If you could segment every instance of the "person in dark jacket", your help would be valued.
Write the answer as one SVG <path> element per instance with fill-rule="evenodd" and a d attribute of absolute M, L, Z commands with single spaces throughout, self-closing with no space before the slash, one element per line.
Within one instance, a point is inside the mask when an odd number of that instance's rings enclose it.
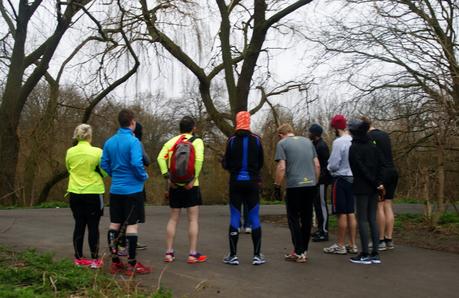
<path fill-rule="evenodd" d="M 369 137 L 381 152 L 384 158 L 385 164 L 384 182 L 385 192 L 383 199 L 378 203 L 377 220 L 379 228 L 379 233 L 380 237 L 379 242 L 379 250 L 381 251 L 389 249 L 394 249 L 394 245 L 392 240 L 392 236 L 394 224 L 394 215 L 392 203 L 395 196 L 395 192 L 398 181 L 398 174 L 393 159 L 391 141 L 389 136 L 387 133 L 372 126 L 371 121 L 366 118 L 366 119 L 370 124 Z"/>
<path fill-rule="evenodd" d="M 379 237 L 378 228 L 376 222 L 376 215 L 378 200 L 378 192 L 384 192 L 383 181 L 384 160 L 381 153 L 371 141 L 368 135 L 368 131 L 370 126 L 368 122 L 360 120 L 350 120 L 348 127 L 353 139 L 349 152 L 349 162 L 354 178 L 352 187 L 356 200 L 357 218 L 361 243 L 361 251 L 357 256 L 350 258 L 350 262 L 362 264 L 379 264 L 381 261 L 378 252 L 378 246 L 374 244 L 371 255 L 369 254 L 368 227 L 369 224 L 373 243 L 378 243 Z"/>
<path fill-rule="evenodd" d="M 237 245 L 241 220 L 241 206 L 243 203 L 247 206 L 249 220 L 252 226 L 252 238 L 254 250 L 254 254 L 252 262 L 253 265 L 260 265 L 266 262 L 260 251 L 261 247 L 261 228 L 259 216 L 259 197 L 260 171 L 263 166 L 263 149 L 260 138 L 250 131 L 250 112 L 242 111 L 236 115 L 236 133 L 228 139 L 225 153 L 223 161 L 223 167 L 230 172 L 229 190 L 230 202 L 229 201 L 231 219 L 230 217 L 229 237 L 230 253 L 224 259 L 224 264 L 239 265 L 239 261 L 237 255 Z"/>
<path fill-rule="evenodd" d="M 309 136 L 315 147 L 320 164 L 319 191 L 314 200 L 314 209 L 316 214 L 318 226 L 318 231 L 313 235 L 312 242 L 328 241 L 328 222 L 327 189 L 328 185 L 330 182 L 330 174 L 327 169 L 327 165 L 330 154 L 328 146 L 322 138 L 323 128 L 317 124 L 312 124 L 309 128 Z"/>

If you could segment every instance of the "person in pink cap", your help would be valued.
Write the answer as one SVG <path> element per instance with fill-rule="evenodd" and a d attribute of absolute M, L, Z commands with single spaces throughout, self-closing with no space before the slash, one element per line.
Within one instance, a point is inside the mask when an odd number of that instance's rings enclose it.
<path fill-rule="evenodd" d="M 357 253 L 356 238 L 356 228 L 357 224 L 355 216 L 355 201 L 352 188 L 353 176 L 349 163 L 349 149 L 351 145 L 352 138 L 348 132 L 346 118 L 342 115 L 337 114 L 332 118 L 330 126 L 335 132 L 337 138 L 333 141 L 331 154 L 330 155 L 327 168 L 333 178 L 332 191 L 332 213 L 337 215 L 338 223 L 337 243 L 323 249 L 325 253 L 346 255 L 348 253 Z M 349 247 L 345 246 L 345 238 L 347 229 L 349 232 Z"/>

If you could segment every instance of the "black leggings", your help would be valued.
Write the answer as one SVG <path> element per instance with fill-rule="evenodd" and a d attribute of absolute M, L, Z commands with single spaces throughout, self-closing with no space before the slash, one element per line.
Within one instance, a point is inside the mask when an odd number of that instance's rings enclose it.
<path fill-rule="evenodd" d="M 292 241 L 295 249 L 295 253 L 299 255 L 305 252 L 307 252 L 311 233 L 313 209 L 313 203 L 314 199 L 317 194 L 317 186 L 311 187 L 287 188 L 286 201 L 288 224 L 291 234 Z"/>
<path fill-rule="evenodd" d="M 377 203 L 378 205 L 377 197 L 377 193 L 362 195 L 356 195 L 356 204 L 358 225 L 361 242 L 362 252 L 368 255 L 368 224 L 370 227 L 371 237 L 373 244 L 372 252 L 374 253 L 378 252 L 379 234 L 378 227 L 376 221 Z"/>
<path fill-rule="evenodd" d="M 103 201 L 100 194 L 78 194 L 70 193 L 70 205 L 75 221 L 73 236 L 74 256 L 78 259 L 83 257 L 83 245 L 86 226 L 88 227 L 88 240 L 92 258 L 94 259 L 98 258 L 99 244 L 99 222 L 103 212 Z"/>
<path fill-rule="evenodd" d="M 237 249 L 237 245 L 239 234 L 238 230 L 241 223 L 241 207 L 244 202 L 244 208 L 247 208 L 248 218 L 252 228 L 252 239 L 254 250 L 254 255 L 259 255 L 261 248 L 261 226 L 259 216 L 259 186 L 255 183 L 237 183 L 231 182 L 229 194 L 230 196 L 230 224 L 229 231 L 230 255 L 236 255 Z"/>

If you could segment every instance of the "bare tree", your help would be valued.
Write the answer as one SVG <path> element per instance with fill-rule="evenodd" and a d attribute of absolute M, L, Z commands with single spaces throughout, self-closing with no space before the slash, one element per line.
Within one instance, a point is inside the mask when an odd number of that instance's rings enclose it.
<path fill-rule="evenodd" d="M 9 33 L 13 39 L 13 45 L 8 57 L 8 71 L 0 108 L 0 150 L 0 162 L 2 166 L 0 170 L 0 198 L 12 197 L 15 201 L 16 186 L 15 182 L 19 148 L 19 143 L 17 132 L 20 116 L 29 95 L 37 84 L 44 76 L 51 60 L 63 36 L 72 24 L 74 18 L 90 0 L 76 0 L 68 2 L 58 2 L 56 6 L 56 20 L 57 24 L 51 35 L 42 43 L 27 54 L 25 49 L 31 45 L 26 44 L 30 21 L 42 2 L 41 0 L 30 1 L 20 0 L 16 8 L 11 5 L 10 9 L 6 10 L 4 2 L 0 0 L 0 11 L 2 16 L 9 28 Z M 62 7 L 66 8 L 62 13 Z"/>
<path fill-rule="evenodd" d="M 458 136 L 459 110 L 459 67 L 458 60 L 459 50 L 458 35 L 459 7 L 457 1 L 441 0 L 344 0 L 339 7 L 341 18 L 334 15 L 314 28 L 306 38 L 323 46 L 323 55 L 316 63 L 321 64 L 330 59 L 339 60 L 341 64 L 337 73 L 345 83 L 351 85 L 357 90 L 355 103 L 358 110 L 365 112 L 371 111 L 376 119 L 390 121 L 405 119 L 410 122 L 408 133 L 414 138 L 406 147 L 404 154 L 412 153 L 415 148 L 434 150 L 437 157 L 435 161 L 436 193 L 437 212 L 434 217 L 434 224 L 445 208 L 445 152 L 452 149 L 449 138 Z"/>
<path fill-rule="evenodd" d="M 253 80 L 261 52 L 269 52 L 269 49 L 263 47 L 269 30 L 276 27 L 284 18 L 313 0 L 284 1 L 280 0 L 276 1 L 255 0 L 251 1 L 232 1 L 216 0 L 215 4 L 218 9 L 219 18 L 218 49 L 210 63 L 211 67 L 200 66 L 198 61 L 185 51 L 183 47 L 167 33 L 167 23 L 160 18 L 160 13 L 181 12 L 185 10 L 182 6 L 192 5 L 193 1 L 162 1 L 151 9 L 145 0 L 139 0 L 142 10 L 143 20 L 146 25 L 151 42 L 158 43 L 193 74 L 199 83 L 199 90 L 201 99 L 209 116 L 216 125 L 224 134 L 229 135 L 233 132 L 233 123 L 235 114 L 239 111 L 248 109 L 249 93 L 257 87 L 253 85 Z M 229 106 L 229 111 L 218 109 L 211 91 L 211 85 L 223 71 L 227 97 L 226 101 Z M 262 95 L 259 102 L 250 112 L 255 113 L 265 104 L 268 97 Z M 297 88 L 302 88 L 301 83 Z"/>

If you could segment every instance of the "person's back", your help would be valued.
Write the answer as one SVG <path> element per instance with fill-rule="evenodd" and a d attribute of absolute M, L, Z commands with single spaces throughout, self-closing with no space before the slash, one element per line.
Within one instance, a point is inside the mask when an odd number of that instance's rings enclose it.
<path fill-rule="evenodd" d="M 291 136 L 281 140 L 278 144 L 280 155 L 276 157 L 276 161 L 278 158 L 286 161 L 287 188 L 314 186 L 317 184 L 317 179 L 315 173 L 313 160 L 316 156 L 315 148 L 310 140 L 301 136 Z"/>
<path fill-rule="evenodd" d="M 121 127 L 114 136 L 107 140 L 104 146 L 104 155 L 102 161 L 102 166 L 112 178 L 110 193 L 117 194 L 129 194 L 141 192 L 144 186 L 144 181 L 148 178 L 143 163 L 142 147 L 139 141 L 133 134 L 131 129 L 123 127 Z"/>
<path fill-rule="evenodd" d="M 69 179 L 68 192 L 84 194 L 85 193 L 104 193 L 104 185 L 101 174 L 99 171 L 99 165 L 102 154 L 102 149 L 92 146 L 88 141 L 80 141 L 77 145 L 68 149 L 66 155 L 66 164 L 69 174 Z"/>
<path fill-rule="evenodd" d="M 352 177 L 352 172 L 350 168 L 349 161 L 349 149 L 351 145 L 352 139 L 353 138 L 349 135 L 346 134 L 340 137 L 339 137 L 333 141 L 332 147 L 332 151 L 330 157 L 328 161 L 328 169 L 333 177 L 343 176 L 344 177 Z"/>
<path fill-rule="evenodd" d="M 179 124 L 180 134 L 167 141 L 163 146 L 157 157 L 157 161 L 162 175 L 167 181 L 168 190 L 165 198 L 169 200 L 169 205 L 171 210 L 169 220 L 166 229 L 166 251 L 164 259 L 165 262 L 171 262 L 175 260 L 175 252 L 173 247 L 175 238 L 176 230 L 182 208 L 187 209 L 188 221 L 188 231 L 190 247 L 187 262 L 190 264 L 201 263 L 207 261 L 207 256 L 200 254 L 197 250 L 197 245 L 199 229 L 199 206 L 203 204 L 199 184 L 199 177 L 204 161 L 204 144 L 202 139 L 192 136 L 196 130 L 196 123 L 190 116 L 186 116 L 181 119 Z M 185 183 L 180 183 L 173 179 L 182 177 L 182 169 L 180 165 L 187 164 L 194 169 L 194 173 L 186 173 L 191 175 L 192 180 Z M 191 148 L 187 142 L 191 141 L 194 152 L 194 158 L 182 159 L 185 156 L 191 157 L 191 151 L 181 151 L 186 153 L 179 158 L 173 161 L 179 152 L 176 151 L 178 144 L 182 142 L 181 149 Z M 171 168 L 172 164 L 177 161 L 177 168 Z M 189 164 L 194 161 L 194 165 Z"/>
<path fill-rule="evenodd" d="M 105 189 L 102 177 L 105 173 L 99 169 L 99 165 L 102 153 L 102 149 L 91 146 L 92 134 L 92 129 L 90 125 L 86 124 L 81 124 L 76 127 L 73 138 L 79 143 L 67 150 L 65 159 L 66 167 L 69 173 L 69 181 L 67 190 L 69 197 L 69 203 L 75 223 L 73 234 L 74 258 L 74 264 L 78 266 L 89 266 L 94 269 L 100 268 L 103 263 L 99 256 L 99 222 L 103 212 L 103 194 Z M 83 249 L 84 235 L 87 226 L 88 232 L 88 241 L 91 253 L 92 260 L 84 258 Z"/>
<path fill-rule="evenodd" d="M 285 260 L 303 263 L 307 261 L 309 244 L 311 233 L 313 209 L 313 203 L 314 199 L 317 195 L 317 184 L 320 173 L 320 166 L 316 151 L 311 141 L 304 137 L 294 135 L 292 127 L 288 124 L 283 124 L 278 129 L 278 134 L 281 139 L 276 146 L 275 160 L 277 163 L 275 182 L 275 193 L 276 197 L 280 198 L 280 185 L 286 176 L 286 204 L 288 223 L 294 248 L 293 252 L 284 256 Z"/>
<path fill-rule="evenodd" d="M 383 162 L 380 153 L 374 144 L 370 142 L 370 139 L 366 136 L 354 136 L 349 152 L 349 161 L 353 175 L 353 190 L 354 194 L 371 194 L 376 193 L 376 189 L 382 182 L 381 174 L 383 167 Z M 358 166 L 362 164 L 365 168 Z"/>
<path fill-rule="evenodd" d="M 260 190 L 260 171 L 263 165 L 263 148 L 259 137 L 251 133 L 250 128 L 250 113 L 246 111 L 241 111 L 236 114 L 236 129 L 235 134 L 228 139 L 223 162 L 223 167 L 230 172 L 229 190 L 230 224 L 228 233 L 230 253 L 224 258 L 223 263 L 230 265 L 239 265 L 239 260 L 236 254 L 241 222 L 241 207 L 244 206 L 244 210 L 247 214 L 244 224 L 250 222 L 254 252 L 252 262 L 253 265 L 260 265 L 265 263 L 266 261 L 261 253 L 261 223 L 259 218 L 260 200 L 259 196 Z"/>
<path fill-rule="evenodd" d="M 129 276 L 136 274 L 145 274 L 151 272 L 151 268 L 145 266 L 138 262 L 136 258 L 138 235 L 138 225 L 139 221 L 143 221 L 144 209 L 144 198 L 143 193 L 144 185 L 144 181 L 148 179 L 148 175 L 144 167 L 142 146 L 139 140 L 134 136 L 133 132 L 136 126 L 135 116 L 131 110 L 123 109 L 118 113 L 118 120 L 120 127 L 114 136 L 105 142 L 102 158 L 101 166 L 112 178 L 110 190 L 110 224 L 107 236 L 109 250 L 112 256 L 112 262 L 110 270 L 113 273 L 123 273 Z M 122 224 L 126 228 L 125 232 L 128 249 L 128 264 L 127 269 L 118 256 L 119 241 L 124 232 L 121 229 Z"/>
<path fill-rule="evenodd" d="M 370 139 L 371 139 L 381 152 L 384 158 L 385 163 L 386 167 L 392 168 L 396 168 L 395 167 L 392 154 L 392 148 L 390 139 L 389 135 L 385 132 L 378 129 L 371 129 L 368 133 Z"/>
<path fill-rule="evenodd" d="M 230 172 L 230 178 L 231 182 L 259 182 L 260 178 L 260 171 L 263 166 L 263 150 L 260 139 L 257 135 L 253 134 L 249 131 L 243 130 L 238 130 L 233 136 L 228 139 L 226 154 L 224 158 L 224 168 Z"/>

